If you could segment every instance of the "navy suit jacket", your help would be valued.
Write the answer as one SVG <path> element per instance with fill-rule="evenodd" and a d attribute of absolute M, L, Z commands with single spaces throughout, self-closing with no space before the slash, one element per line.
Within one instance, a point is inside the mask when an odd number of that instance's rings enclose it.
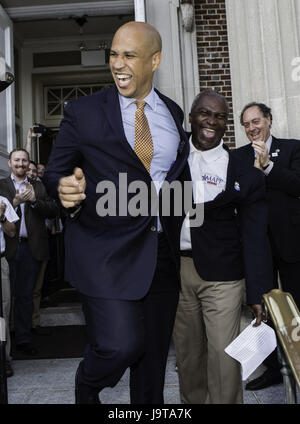
<path fill-rule="evenodd" d="M 155 216 L 112 216 L 100 217 L 96 211 L 96 205 L 100 195 L 96 193 L 96 187 L 99 182 L 107 180 L 113 182 L 116 188 L 116 198 L 119 199 L 119 173 L 127 173 L 128 184 L 137 180 L 144 181 L 149 189 L 152 179 L 128 142 L 124 133 L 117 89 L 111 88 L 69 103 L 66 108 L 59 132 L 45 172 L 44 182 L 51 195 L 57 195 L 58 182 L 61 177 L 71 175 L 75 167 L 82 167 L 86 180 L 86 197 L 79 215 L 75 220 L 67 220 L 65 233 L 66 279 L 81 292 L 90 296 L 121 299 L 141 299 L 149 290 L 156 267 L 158 239 L 156 228 L 157 220 Z M 171 112 L 179 132 L 180 140 L 177 158 L 167 174 L 166 180 L 170 182 L 176 179 L 183 169 L 189 153 L 188 141 L 182 127 L 183 113 L 179 106 L 167 97 L 156 91 Z M 170 243 L 170 226 L 168 226 L 168 218 L 161 217 L 162 226 Z"/>
<path fill-rule="evenodd" d="M 274 165 L 269 175 L 265 177 L 267 192 L 266 196 L 269 209 L 269 230 L 272 236 L 273 243 L 275 243 L 277 251 L 283 260 L 291 263 L 300 261 L 300 191 L 300 141 L 291 139 L 278 139 L 272 136 L 272 141 L 270 149 L 270 155 Z M 255 158 L 253 149 L 251 144 L 235 149 L 234 154 L 240 157 L 246 163 L 253 166 Z"/>
<path fill-rule="evenodd" d="M 238 158 L 234 157 L 229 149 L 224 145 L 229 154 L 229 160 L 227 172 L 226 188 L 215 199 L 204 204 L 204 220 L 202 225 L 198 227 L 191 227 L 192 254 L 195 267 L 200 277 L 208 281 L 230 281 L 245 278 L 246 282 L 246 288 L 247 304 L 253 304 L 261 303 L 261 296 L 273 288 L 273 280 L 271 256 L 269 243 L 267 235 L 267 207 L 265 199 L 265 187 L 263 173 L 252 166 L 247 166 Z M 190 167 L 187 165 L 180 179 L 187 181 L 191 180 Z M 182 219 L 174 217 L 177 222 L 177 233 L 182 224 Z"/>

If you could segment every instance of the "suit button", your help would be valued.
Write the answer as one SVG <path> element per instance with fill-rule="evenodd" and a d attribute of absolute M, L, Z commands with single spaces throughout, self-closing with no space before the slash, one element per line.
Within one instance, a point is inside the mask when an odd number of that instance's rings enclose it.
<path fill-rule="evenodd" d="M 155 232 L 157 230 L 156 226 L 152 226 L 151 229 L 151 231 Z"/>

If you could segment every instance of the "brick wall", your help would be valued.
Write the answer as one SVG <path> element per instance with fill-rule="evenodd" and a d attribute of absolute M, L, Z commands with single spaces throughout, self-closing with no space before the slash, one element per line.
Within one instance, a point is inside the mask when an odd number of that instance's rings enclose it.
<path fill-rule="evenodd" d="M 230 106 L 230 115 L 226 133 L 224 140 L 229 147 L 235 147 L 233 116 L 232 113 L 232 95 L 230 69 L 228 41 L 225 0 L 194 0 L 195 10 L 195 16 L 197 36 L 197 45 L 200 83 L 200 90 L 209 89 L 213 89 L 225 96 Z"/>

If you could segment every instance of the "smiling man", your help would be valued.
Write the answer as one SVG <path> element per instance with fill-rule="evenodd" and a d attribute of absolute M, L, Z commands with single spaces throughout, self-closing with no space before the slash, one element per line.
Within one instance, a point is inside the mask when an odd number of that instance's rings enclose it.
<path fill-rule="evenodd" d="M 266 182 L 269 213 L 268 231 L 272 252 L 274 279 L 274 288 L 278 288 L 278 277 L 280 277 L 281 286 L 284 291 L 291 293 L 299 309 L 300 307 L 300 286 L 299 282 L 300 272 L 300 159 L 300 141 L 293 139 L 279 139 L 271 134 L 272 118 L 273 120 L 271 109 L 263 103 L 251 102 L 245 106 L 239 119 L 251 144 L 236 149 L 235 154 L 247 164 L 251 165 L 261 170 Z M 277 352 L 275 351 L 268 357 L 264 363 L 268 368 L 261 376 L 246 384 L 246 390 L 259 390 L 282 382 L 283 378 L 280 372 L 281 366 L 277 359 Z"/>
<path fill-rule="evenodd" d="M 170 339 L 172 332 L 179 292 L 179 265 L 173 255 L 172 244 L 173 229 L 168 228 L 168 218 L 151 216 L 150 208 L 148 216 L 130 216 L 129 212 L 124 214 L 100 217 L 97 213 L 96 206 L 100 196 L 97 192 L 98 182 L 107 181 L 114 187 L 117 200 L 124 187 L 119 187 L 120 173 L 126 174 L 128 183 L 142 181 L 148 188 L 150 194 L 152 180 L 162 184 L 165 179 L 170 183 L 183 171 L 188 155 L 188 141 L 182 128 L 183 114 L 178 105 L 153 88 L 153 76 L 161 61 L 161 41 L 159 33 L 151 25 L 140 22 L 130 22 L 120 27 L 113 38 L 110 54 L 110 67 L 116 86 L 68 103 L 57 139 L 46 170 L 44 181 L 51 195 L 57 195 L 58 188 L 60 201 L 69 213 L 65 230 L 66 266 L 66 278 L 81 293 L 88 331 L 88 343 L 76 374 L 75 400 L 77 404 L 100 403 L 98 395 L 103 388 L 115 386 L 126 370 L 130 366 L 130 395 L 132 403 L 163 403 L 164 377 Z"/>
<path fill-rule="evenodd" d="M 190 120 L 192 132 L 190 136 L 190 152 L 188 163 L 181 177 L 183 181 L 203 182 L 203 193 L 194 192 L 194 203 L 204 203 L 204 220 L 202 226 L 189 228 L 189 216 L 186 216 L 182 224 L 180 244 L 181 248 L 181 289 L 174 330 L 174 340 L 179 377 L 181 399 L 183 403 L 243 403 L 240 364 L 223 351 L 239 333 L 240 327 L 241 308 L 244 297 L 244 277 L 246 282 L 246 298 L 256 319 L 255 325 L 260 325 L 262 318 L 261 297 L 271 288 L 272 276 L 270 251 L 267 238 L 267 210 L 265 200 L 265 189 L 263 175 L 253 167 L 245 166 L 243 162 L 233 156 L 222 140 L 226 128 L 229 110 L 226 98 L 214 91 L 208 90 L 199 94 L 194 100 L 190 114 Z M 174 218 L 179 226 L 181 218 Z"/>
<path fill-rule="evenodd" d="M 32 342 L 31 326 L 33 309 L 33 292 L 35 283 L 42 261 L 48 259 L 49 253 L 48 239 L 45 224 L 45 218 L 54 218 L 57 212 L 57 208 L 54 202 L 48 198 L 43 183 L 36 181 L 29 182 L 26 175 L 30 161 L 28 152 L 21 148 L 17 148 L 10 152 L 8 163 L 11 173 L 9 177 L 0 180 L 0 194 L 6 197 L 14 207 L 20 219 L 16 224 L 16 233 L 14 237 L 6 237 L 6 246 L 5 255 L 9 265 L 10 278 L 12 295 L 15 299 L 14 304 L 14 321 L 16 349 L 29 356 L 35 355 L 37 351 Z"/>

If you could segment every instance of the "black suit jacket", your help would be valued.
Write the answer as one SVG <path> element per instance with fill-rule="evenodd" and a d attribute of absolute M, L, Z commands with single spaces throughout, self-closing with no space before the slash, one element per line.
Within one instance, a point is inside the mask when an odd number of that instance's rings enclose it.
<path fill-rule="evenodd" d="M 49 257 L 48 237 L 45 224 L 45 218 L 54 218 L 58 212 L 58 209 L 55 202 L 48 197 L 44 186 L 42 183 L 37 181 L 38 182 L 31 182 L 34 188 L 36 199 L 36 203 L 34 207 L 31 206 L 30 202 L 25 202 L 25 220 L 28 237 L 28 242 L 33 256 L 36 260 L 41 261 L 47 260 Z M 7 260 L 13 259 L 17 249 L 20 226 L 21 220 L 16 222 L 16 234 L 13 238 L 5 236 L 6 242 L 6 246 L 5 255 Z M 0 194 L 4 196 L 13 204 L 13 199 L 16 193 L 14 185 L 10 176 L 0 181 Z"/>
<path fill-rule="evenodd" d="M 240 159 L 233 156 L 228 148 L 224 145 L 229 154 L 226 187 L 213 201 L 204 203 L 204 220 L 202 225 L 197 227 L 191 227 L 192 254 L 195 267 L 200 277 L 208 281 L 230 281 L 245 278 L 246 284 L 247 303 L 252 304 L 261 303 L 261 295 L 272 289 L 272 269 L 270 249 L 267 234 L 267 207 L 265 199 L 265 187 L 263 174 L 258 170 L 250 166 L 245 165 Z M 188 164 L 180 178 L 184 181 L 191 181 L 191 176 Z M 182 218 L 174 218 L 177 222 L 177 234 L 182 225 Z M 179 245 L 179 241 L 174 245 Z"/>
<path fill-rule="evenodd" d="M 273 136 L 270 151 L 270 155 L 274 165 L 269 175 L 265 177 L 267 192 L 266 196 L 269 208 L 269 229 L 277 251 L 283 260 L 290 263 L 300 261 L 300 178 L 300 141 L 291 139 L 278 139 Z M 234 154 L 241 158 L 246 163 L 253 166 L 255 157 L 252 145 L 248 144 L 235 150 Z"/>
<path fill-rule="evenodd" d="M 96 211 L 96 204 L 101 195 L 96 192 L 97 183 L 107 180 L 111 181 L 116 188 L 117 200 L 120 192 L 119 173 L 125 173 L 128 183 L 139 180 L 146 184 L 150 193 L 151 178 L 126 139 L 123 127 L 118 95 L 116 87 L 110 88 L 69 103 L 66 108 L 59 132 L 45 172 L 44 181 L 50 195 L 56 195 L 59 178 L 72 174 L 75 166 L 82 167 L 86 180 L 86 197 L 79 215 L 75 220 L 67 220 L 65 229 L 66 279 L 81 292 L 87 295 L 106 298 L 129 299 L 138 299 L 143 297 L 149 289 L 156 267 L 158 238 L 156 228 L 157 220 L 155 216 L 116 216 L 99 217 Z M 173 101 L 157 92 L 170 111 L 177 126 L 181 141 L 178 150 L 177 158 L 166 176 L 166 181 L 173 181 L 182 171 L 187 159 L 189 147 L 185 133 L 182 128 L 183 112 Z M 166 218 L 161 218 L 161 222 L 170 243 L 169 229 Z M 128 203 L 132 196 L 128 194 Z"/>

